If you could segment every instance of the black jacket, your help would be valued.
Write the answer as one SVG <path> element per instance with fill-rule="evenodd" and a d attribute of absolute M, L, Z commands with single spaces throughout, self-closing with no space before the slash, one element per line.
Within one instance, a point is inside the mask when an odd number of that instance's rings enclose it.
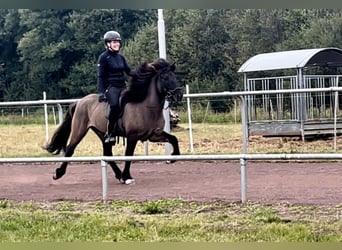
<path fill-rule="evenodd" d="M 97 77 L 98 81 L 98 89 L 100 93 L 104 93 L 106 89 L 110 86 L 120 87 L 126 87 L 126 80 L 124 72 L 129 75 L 131 74 L 131 69 L 128 65 L 126 61 L 125 57 L 117 52 L 113 52 L 106 50 L 99 56 L 98 61 L 98 73 Z"/>

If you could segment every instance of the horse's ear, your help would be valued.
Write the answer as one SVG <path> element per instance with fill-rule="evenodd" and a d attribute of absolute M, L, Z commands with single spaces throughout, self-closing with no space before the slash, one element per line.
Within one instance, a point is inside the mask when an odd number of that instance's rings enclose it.
<path fill-rule="evenodd" d="M 153 63 L 147 63 L 146 69 L 147 68 L 148 68 L 156 72 L 157 72 L 157 71 Z"/>
<path fill-rule="evenodd" d="M 175 71 L 176 67 L 175 63 L 173 63 L 170 67 L 171 71 Z"/>

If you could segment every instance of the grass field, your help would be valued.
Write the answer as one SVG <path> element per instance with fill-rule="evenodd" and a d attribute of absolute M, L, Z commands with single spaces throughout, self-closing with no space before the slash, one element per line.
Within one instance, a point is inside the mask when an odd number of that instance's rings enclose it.
<path fill-rule="evenodd" d="M 242 131 L 241 124 L 193 124 L 193 132 L 194 154 L 237 154 L 242 153 Z M 1 157 L 28 157 L 51 156 L 41 148 L 46 142 L 44 125 L 35 125 L 0 125 Z M 249 153 L 335 153 L 333 145 L 334 143 L 332 138 L 328 140 L 303 141 L 299 138 L 267 138 L 254 136 L 249 138 L 249 144 L 248 149 Z M 102 155 L 102 147 L 100 141 L 92 131 L 90 131 L 76 149 L 74 156 L 97 156 Z M 188 124 L 179 124 L 179 127 L 174 129 L 173 134 L 179 138 L 181 154 L 191 154 L 190 149 L 189 128 Z M 165 154 L 165 148 L 164 144 L 149 143 L 149 155 L 156 155 Z M 124 151 L 123 139 L 120 144 L 114 147 L 114 154 L 118 155 L 122 155 Z M 138 143 L 136 151 L 136 155 L 144 155 L 144 143 Z M 342 137 L 338 137 L 336 152 L 342 152 Z M 48 129 L 50 138 L 56 127 L 52 126 Z"/>
<path fill-rule="evenodd" d="M 125 201 L 116 201 L 108 204 L 98 203 L 74 203 L 68 202 L 44 203 L 13 203 L 6 201 L 0 202 L 0 242 L 75 242 L 79 241 L 112 242 L 140 241 L 147 242 L 285 242 L 342 242 L 342 221 L 341 206 L 330 207 L 322 206 L 297 206 L 283 205 L 267 206 L 253 203 L 241 204 L 219 202 L 208 204 L 189 202 L 185 202 L 181 200 L 163 200 L 138 203 Z"/>

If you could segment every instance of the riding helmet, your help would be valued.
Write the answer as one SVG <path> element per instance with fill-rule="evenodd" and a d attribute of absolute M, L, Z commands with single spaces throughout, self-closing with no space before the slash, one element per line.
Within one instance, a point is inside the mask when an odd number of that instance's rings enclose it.
<path fill-rule="evenodd" d="M 113 41 L 121 41 L 121 37 L 119 33 L 116 31 L 109 31 L 105 33 L 104 37 L 104 41 L 105 43 Z"/>

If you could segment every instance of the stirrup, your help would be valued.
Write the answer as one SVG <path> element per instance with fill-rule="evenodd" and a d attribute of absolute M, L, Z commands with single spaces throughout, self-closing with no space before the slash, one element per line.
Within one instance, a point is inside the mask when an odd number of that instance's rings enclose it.
<path fill-rule="evenodd" d="M 111 135 L 106 134 L 105 137 L 104 143 L 108 144 L 115 145 L 116 141 L 115 137 Z"/>

